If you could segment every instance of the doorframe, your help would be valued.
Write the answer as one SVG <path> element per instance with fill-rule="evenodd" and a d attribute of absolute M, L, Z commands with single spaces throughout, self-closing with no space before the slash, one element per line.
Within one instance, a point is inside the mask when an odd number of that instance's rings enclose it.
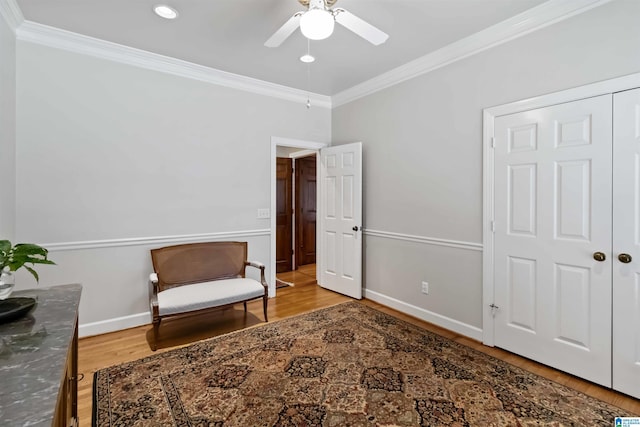
<path fill-rule="evenodd" d="M 483 264 L 483 300 L 482 305 L 483 317 L 482 340 L 485 345 L 494 346 L 495 339 L 494 322 L 491 306 L 494 302 L 494 236 L 493 229 L 495 196 L 494 191 L 494 153 L 493 149 L 494 131 L 494 121 L 496 117 L 517 113 L 525 111 L 602 95 L 610 94 L 640 87 L 640 72 L 625 76 L 611 79 L 518 101 L 488 108 L 483 110 Z"/>
<path fill-rule="evenodd" d="M 276 297 L 276 219 L 274 213 L 276 210 L 276 168 L 277 146 L 300 148 L 302 150 L 309 150 L 308 155 L 312 151 L 316 152 L 316 156 L 317 168 L 316 173 L 317 175 L 320 167 L 319 163 L 319 150 L 330 145 L 327 143 L 272 136 L 271 139 L 270 162 L 270 251 L 269 274 L 268 282 L 269 284 L 269 297 Z M 317 211 L 317 215 L 320 215 L 323 208 L 317 192 L 318 199 L 316 203 Z M 318 262 L 318 255 L 316 252 L 316 262 Z M 316 241 L 318 241 L 318 236 L 317 234 Z M 317 228 L 317 233 L 319 233 L 319 229 Z"/>

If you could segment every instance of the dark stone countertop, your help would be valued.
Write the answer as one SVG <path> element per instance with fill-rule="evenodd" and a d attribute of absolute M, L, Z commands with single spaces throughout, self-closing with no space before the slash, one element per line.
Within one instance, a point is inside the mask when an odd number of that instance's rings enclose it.
<path fill-rule="evenodd" d="M 75 331 L 78 307 L 82 286 L 74 284 L 44 288 L 39 288 L 14 292 L 10 297 L 30 297 L 36 299 L 36 305 L 27 315 L 6 323 L 0 323 L 0 426 L 51 426 L 71 342 Z"/>

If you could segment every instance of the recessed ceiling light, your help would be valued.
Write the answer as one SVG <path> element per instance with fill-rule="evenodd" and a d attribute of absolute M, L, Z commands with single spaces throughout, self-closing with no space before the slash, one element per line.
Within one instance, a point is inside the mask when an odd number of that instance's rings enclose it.
<path fill-rule="evenodd" d="M 167 19 L 173 19 L 177 18 L 178 14 L 178 12 L 173 8 L 169 6 L 165 5 L 156 5 L 153 9 L 156 14 L 161 17 Z"/>
<path fill-rule="evenodd" d="M 305 63 L 311 63 L 315 61 L 315 57 L 309 54 L 306 54 L 300 57 L 300 61 L 304 62 Z"/>

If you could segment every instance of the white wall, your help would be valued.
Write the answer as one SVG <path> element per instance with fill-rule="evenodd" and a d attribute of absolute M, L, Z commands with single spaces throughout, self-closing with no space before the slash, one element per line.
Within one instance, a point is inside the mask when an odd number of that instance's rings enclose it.
<path fill-rule="evenodd" d="M 16 127 L 15 123 L 16 115 L 16 82 L 15 77 L 16 63 L 15 59 L 16 45 L 15 35 L 13 31 L 7 24 L 4 19 L 0 18 L 0 144 L 0 240 L 6 239 L 13 240 L 15 236 L 15 205 L 16 201 L 15 190 L 15 167 Z"/>
<path fill-rule="evenodd" d="M 268 220 L 256 220 L 256 209 L 269 206 L 269 153 L 271 136 L 320 141 L 364 141 L 365 201 L 365 279 L 367 296 L 476 337 L 481 327 L 481 225 L 482 203 L 481 114 L 483 108 L 583 84 L 640 71 L 640 29 L 635 22 L 640 13 L 640 1 L 619 0 L 336 109 L 332 112 L 289 102 L 19 41 L 14 63 L 15 38 L 0 22 L 0 107 L 2 112 L 0 135 L 0 234 L 48 245 L 58 266 L 41 268 L 41 286 L 75 282 L 85 285 L 80 310 L 81 334 L 93 333 L 148 322 L 146 274 L 151 270 L 148 249 L 179 241 L 238 238 L 250 242 L 250 258 L 269 263 Z M 35 286 L 30 276 L 18 275 L 18 289 Z M 422 279 L 431 282 L 428 297 L 419 292 Z M 15 63 L 17 94 L 12 88 Z"/>
<path fill-rule="evenodd" d="M 365 237 L 365 274 L 367 295 L 405 309 L 448 327 L 453 323 L 461 323 L 459 331 L 477 337 L 482 324 L 482 280 L 481 252 L 477 250 L 482 238 L 482 112 L 484 108 L 640 71 L 640 1 L 618 0 L 567 20 L 332 110 L 332 132 L 334 145 L 359 139 L 364 142 L 365 229 L 375 231 Z M 431 283 L 429 296 L 419 292 L 422 279 Z M 388 235 L 391 231 L 413 237 Z M 459 248 L 439 245 L 443 244 L 461 244 Z"/>
<path fill-rule="evenodd" d="M 99 322 L 132 315 L 138 324 L 148 321 L 147 277 L 151 269 L 148 249 L 181 239 L 167 239 L 162 236 L 195 236 L 196 240 L 237 239 L 250 241 L 250 256 L 266 264 L 269 260 L 269 220 L 256 219 L 257 209 L 270 207 L 269 164 L 271 135 L 325 141 L 330 138 L 330 110 L 320 108 L 307 109 L 305 105 L 214 85 L 24 42 L 17 42 L 17 169 L 16 234 L 21 240 L 41 243 L 51 249 L 51 257 L 59 266 L 43 268 L 41 285 L 82 282 L 84 287 L 80 310 L 81 331 L 102 331 L 109 326 Z M 27 279 L 21 287 L 32 287 L 34 282 Z M 131 239 L 151 238 L 150 242 Z"/>

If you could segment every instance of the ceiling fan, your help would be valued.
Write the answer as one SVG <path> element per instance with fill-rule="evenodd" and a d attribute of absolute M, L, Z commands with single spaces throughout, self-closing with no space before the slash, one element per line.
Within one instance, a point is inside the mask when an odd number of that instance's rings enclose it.
<path fill-rule="evenodd" d="M 306 11 L 297 12 L 264 43 L 266 47 L 277 47 L 299 27 L 306 38 L 313 40 L 323 40 L 332 34 L 335 21 L 374 45 L 379 45 L 385 42 L 389 36 L 380 30 L 349 12 L 341 8 L 331 8 L 338 0 L 298 0 L 302 5 L 307 7 Z"/>

